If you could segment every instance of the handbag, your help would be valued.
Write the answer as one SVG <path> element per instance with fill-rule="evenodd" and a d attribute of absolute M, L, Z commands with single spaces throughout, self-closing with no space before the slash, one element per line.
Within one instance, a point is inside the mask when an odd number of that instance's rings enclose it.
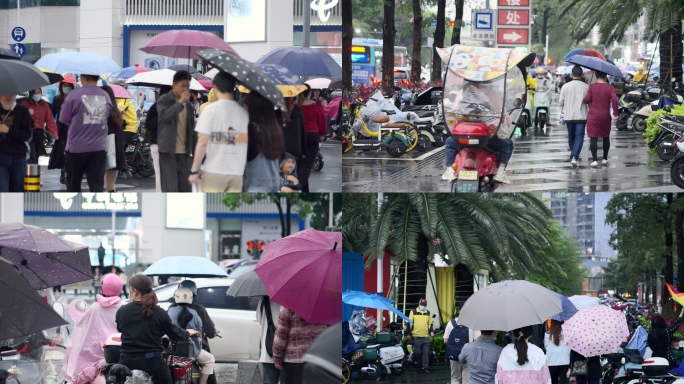
<path fill-rule="evenodd" d="M 269 357 L 273 358 L 273 344 L 275 337 L 275 333 L 276 327 L 273 321 L 271 309 L 270 301 L 267 296 L 263 301 L 262 305 L 264 305 L 267 319 L 267 330 L 265 343 L 266 351 Z"/>
<path fill-rule="evenodd" d="M 586 376 L 588 372 L 588 368 L 587 366 L 588 360 L 583 360 L 585 361 L 575 361 L 572 367 L 571 374 L 572 377 L 582 376 Z"/>

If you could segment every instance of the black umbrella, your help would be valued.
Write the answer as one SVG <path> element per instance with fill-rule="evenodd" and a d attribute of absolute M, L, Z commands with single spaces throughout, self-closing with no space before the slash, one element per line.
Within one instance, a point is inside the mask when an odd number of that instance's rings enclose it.
<path fill-rule="evenodd" d="M 22 276 L 11 263 L 4 259 L 0 258 L 0 289 L 2 293 L 0 297 L 0 308 L 4 308 L 0 314 L 0 340 L 9 339 L 29 335 L 47 329 L 67 324 L 65 320 L 57 314 L 53 308 L 47 304 L 31 285 Z"/>
<path fill-rule="evenodd" d="M 8 59 L 21 60 L 21 58 L 17 53 L 10 49 L 4 48 L 0 48 L 0 59 Z"/>
<path fill-rule="evenodd" d="M 238 277 L 231 285 L 226 294 L 227 296 L 240 297 L 245 297 L 268 296 L 268 293 L 263 283 L 255 271 L 250 271 Z"/>
<path fill-rule="evenodd" d="M 257 65 L 224 51 L 216 49 L 207 49 L 196 52 L 195 54 L 213 66 L 222 70 L 235 77 L 241 84 L 266 98 L 283 111 L 287 109 L 285 105 L 282 92 L 278 89 L 276 85 Z"/>
<path fill-rule="evenodd" d="M 189 72 L 190 74 L 194 74 L 199 72 L 197 69 L 190 65 L 186 64 L 177 64 L 170 67 L 168 68 L 175 71 L 180 71 L 184 70 Z"/>
<path fill-rule="evenodd" d="M 328 87 L 330 89 L 338 89 L 342 88 L 342 75 L 338 75 L 340 76 L 335 76 L 331 78 L 331 82 Z"/>
<path fill-rule="evenodd" d="M 34 66 L 26 62 L 18 60 L 14 60 L 0 59 L 0 95 L 14 95 L 44 86 L 51 85 L 47 76 Z"/>
<path fill-rule="evenodd" d="M 340 322 L 331 326 L 318 336 L 314 342 L 304 355 L 304 384 L 325 383 L 339 382 L 343 379 L 340 367 L 342 336 L 342 323 Z"/>

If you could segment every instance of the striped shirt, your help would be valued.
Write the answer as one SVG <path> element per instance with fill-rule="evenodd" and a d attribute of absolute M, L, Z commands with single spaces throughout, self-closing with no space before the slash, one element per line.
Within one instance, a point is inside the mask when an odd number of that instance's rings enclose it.
<path fill-rule="evenodd" d="M 495 344 L 495 339 L 484 339 L 480 337 L 473 342 L 465 344 L 459 356 L 460 363 L 468 365 L 468 383 L 473 384 L 491 384 L 495 383 L 495 377 L 497 369 L 497 365 L 501 352 L 503 348 Z"/>

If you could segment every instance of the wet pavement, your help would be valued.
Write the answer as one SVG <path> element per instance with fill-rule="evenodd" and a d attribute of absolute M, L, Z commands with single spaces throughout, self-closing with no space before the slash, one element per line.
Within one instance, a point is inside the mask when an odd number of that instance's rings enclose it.
<path fill-rule="evenodd" d="M 442 365 L 434 366 L 430 367 L 431 374 L 423 374 L 420 369 L 409 368 L 400 376 L 395 376 L 391 375 L 383 377 L 380 381 L 374 381 L 374 383 L 392 384 L 409 383 L 435 383 L 446 384 L 450 383 L 450 367 L 447 363 Z M 364 381 L 353 380 L 349 383 L 370 382 L 366 380 Z"/>
<path fill-rule="evenodd" d="M 649 153 L 643 136 L 631 130 L 623 131 L 612 130 L 608 165 L 590 168 L 589 138 L 585 137 L 579 168 L 570 168 L 566 126 L 558 126 L 559 111 L 556 94 L 549 119 L 552 124 L 543 131 L 530 129 L 525 136 L 514 137 L 515 149 L 506 173 L 512 184 L 499 187 L 496 192 L 520 192 L 543 191 L 592 192 L 622 191 L 639 192 L 682 192 L 671 182 L 669 163 L 659 159 L 655 153 Z M 363 152 L 354 150 L 344 155 L 342 163 L 343 186 L 344 192 L 450 192 L 450 183 L 441 179 L 445 169 L 444 147 L 425 153 L 412 152 L 400 158 L 393 158 L 384 151 Z M 602 156 L 600 139 L 598 157 Z"/>
<path fill-rule="evenodd" d="M 341 147 L 341 143 L 336 141 L 322 142 L 320 151 L 324 159 L 324 168 L 319 172 L 312 172 L 310 179 L 310 192 L 342 192 L 342 187 L 341 168 L 342 162 Z M 60 170 L 48 170 L 47 165 L 49 161 L 49 157 L 45 156 L 38 159 L 41 166 L 41 192 L 47 192 L 66 191 L 66 186 L 60 183 L 59 179 L 60 175 Z M 155 180 L 154 176 L 146 178 L 135 175 L 131 177 L 127 178 L 118 178 L 116 184 L 117 191 L 124 192 L 129 192 L 133 191 L 142 192 L 153 192 L 155 189 Z M 88 191 L 88 186 L 84 177 L 82 185 L 82 191 Z"/>

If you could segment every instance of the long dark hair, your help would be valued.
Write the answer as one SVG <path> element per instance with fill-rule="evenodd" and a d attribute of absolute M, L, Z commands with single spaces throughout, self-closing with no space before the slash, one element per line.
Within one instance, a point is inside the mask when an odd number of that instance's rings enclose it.
<path fill-rule="evenodd" d="M 119 110 L 113 90 L 109 85 L 105 85 L 101 87 L 109 96 L 112 106 L 109 117 L 111 122 L 116 126 L 116 129 L 122 129 L 124 121 L 120 110 Z"/>
<path fill-rule="evenodd" d="M 148 318 L 152 317 L 158 306 L 158 300 L 156 295 L 152 288 L 152 282 L 148 276 L 141 274 L 133 276 L 129 281 L 129 285 L 132 291 L 134 289 L 138 291 L 142 295 L 141 299 L 142 309 L 141 314 L 142 312 L 143 317 Z"/>
<path fill-rule="evenodd" d="M 521 366 L 528 362 L 529 360 L 527 353 L 528 349 L 527 338 L 531 337 L 533 332 L 533 326 L 528 326 L 514 330 L 514 346 L 517 352 L 518 357 L 517 362 Z"/>
<path fill-rule="evenodd" d="M 665 338 L 667 337 L 667 324 L 664 318 L 659 315 L 654 315 L 651 321 L 651 329 L 648 334 L 649 341 L 653 341 L 655 343 L 661 342 L 665 342 Z"/>
<path fill-rule="evenodd" d="M 551 324 L 551 326 L 549 330 L 553 343 L 557 346 L 559 346 L 562 335 L 562 333 L 561 322 L 552 319 Z"/>
<path fill-rule="evenodd" d="M 250 134 L 248 140 L 256 140 L 256 147 L 263 156 L 270 160 L 279 159 L 284 151 L 284 138 L 280 121 L 271 102 L 256 92 L 250 92 L 247 100 L 250 128 L 259 132 L 256 134 Z"/>
<path fill-rule="evenodd" d="M 193 320 L 194 316 L 190 312 L 188 308 L 190 304 L 184 303 L 177 304 L 182 308 L 178 318 L 178 326 L 183 329 L 187 329 L 186 328 L 189 322 Z"/>

